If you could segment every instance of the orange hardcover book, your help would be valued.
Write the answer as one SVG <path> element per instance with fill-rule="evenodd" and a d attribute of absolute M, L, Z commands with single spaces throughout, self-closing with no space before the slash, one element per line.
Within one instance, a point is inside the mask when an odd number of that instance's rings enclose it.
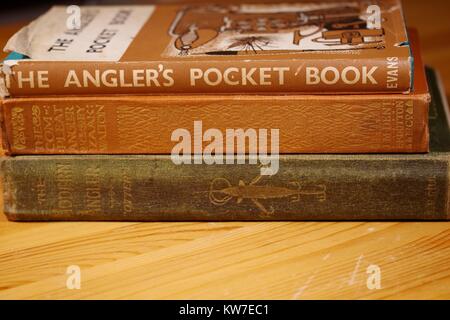
<path fill-rule="evenodd" d="M 427 152 L 429 139 L 428 128 L 428 112 L 430 97 L 416 34 L 412 33 L 415 61 L 414 90 L 411 94 L 315 95 L 189 95 L 128 96 L 120 95 L 77 97 L 56 97 L 12 98 L 3 100 L 3 143 L 9 154 L 170 154 L 175 146 L 172 135 L 175 130 L 182 129 L 192 132 L 195 122 L 201 121 L 203 131 L 213 128 L 225 133 L 227 129 L 279 129 L 279 152 L 288 154 L 305 153 L 404 153 Z M 216 152 L 225 152 L 225 146 L 218 146 Z M 201 136 L 203 147 L 209 143 Z"/>
<path fill-rule="evenodd" d="M 305 94 L 342 93 L 403 93 L 411 91 L 413 63 L 400 0 L 380 0 L 375 3 L 364 0 L 330 1 L 311 0 L 293 3 L 239 4 L 235 3 L 126 6 L 76 6 L 70 14 L 65 6 L 57 6 L 21 30 L 8 41 L 5 50 L 13 54 L 4 62 L 0 79 L 0 91 L 5 96 L 141 94 L 163 94 L 184 93 L 188 94 L 273 93 Z"/>

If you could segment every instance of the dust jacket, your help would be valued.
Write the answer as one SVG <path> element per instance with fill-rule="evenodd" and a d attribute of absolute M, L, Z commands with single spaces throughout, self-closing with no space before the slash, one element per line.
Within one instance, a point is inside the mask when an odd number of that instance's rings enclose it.
<path fill-rule="evenodd" d="M 325 1 L 312 0 L 293 3 L 237 4 L 225 2 L 218 4 L 196 4 L 125 6 L 86 6 L 70 8 L 56 5 L 45 14 L 16 33 L 8 42 L 4 50 L 12 53 L 2 64 L 0 76 L 0 92 L 2 96 L 109 94 L 231 93 L 402 93 L 411 91 L 413 63 L 400 0 L 385 0 L 373 1 L 363 0 Z"/>

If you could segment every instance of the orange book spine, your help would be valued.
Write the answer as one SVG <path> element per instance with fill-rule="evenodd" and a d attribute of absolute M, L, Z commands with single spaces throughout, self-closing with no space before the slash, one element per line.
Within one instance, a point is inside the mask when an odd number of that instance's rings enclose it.
<path fill-rule="evenodd" d="M 191 94 L 204 93 L 244 94 L 259 93 L 325 93 L 329 94 L 344 93 L 396 93 L 409 92 L 411 85 L 411 61 L 406 57 L 382 57 L 370 60 L 354 58 L 334 59 L 268 60 L 246 62 L 217 60 L 180 62 L 166 61 L 117 63 L 117 62 L 89 62 L 78 63 L 72 62 L 20 61 L 13 67 L 10 74 L 0 74 L 0 78 L 4 81 L 8 96 L 13 97 L 52 95 L 162 94 L 181 93 Z"/>
<path fill-rule="evenodd" d="M 4 134 L 4 143 L 10 154 L 169 154 L 176 143 L 170 138 L 175 129 L 186 129 L 193 133 L 194 121 L 202 121 L 203 132 L 211 128 L 219 129 L 225 136 L 226 129 L 279 129 L 279 152 L 288 154 L 299 153 L 408 153 L 428 151 L 428 110 L 430 98 L 429 93 L 404 95 L 310 96 L 115 96 L 53 98 L 55 97 L 37 98 L 8 99 L 3 102 Z M 203 146 L 209 144 L 203 140 Z"/>

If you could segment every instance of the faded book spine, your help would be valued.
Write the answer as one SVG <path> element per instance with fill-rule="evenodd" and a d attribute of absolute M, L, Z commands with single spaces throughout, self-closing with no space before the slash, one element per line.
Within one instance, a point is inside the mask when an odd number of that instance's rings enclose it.
<path fill-rule="evenodd" d="M 194 121 L 202 121 L 202 130 L 200 137 L 204 147 L 210 143 L 204 140 L 202 134 L 210 128 L 219 129 L 225 137 L 226 129 L 279 129 L 279 152 L 288 154 L 301 153 L 401 153 L 428 152 L 428 110 L 430 99 L 429 94 L 398 95 L 318 96 L 149 96 L 86 97 L 6 99 L 3 104 L 4 132 L 4 143 L 9 153 L 14 155 L 27 154 L 170 154 L 176 142 L 172 140 L 172 133 L 180 128 L 189 130 L 194 146 Z M 225 138 L 224 143 L 215 149 L 218 153 L 225 151 Z"/>
<path fill-rule="evenodd" d="M 174 165 L 168 156 L 35 156 L 8 158 L 1 162 L 4 188 L 4 210 L 9 219 L 21 221 L 50 220 L 106 220 L 165 221 L 202 220 L 206 221 L 251 220 L 400 220 L 408 219 L 429 220 L 449 219 L 449 158 L 447 153 L 429 155 L 391 156 L 371 155 L 335 156 L 317 155 L 281 156 L 279 173 L 273 176 L 260 176 L 260 168 L 256 165 Z"/>
<path fill-rule="evenodd" d="M 326 92 L 330 94 L 337 93 L 396 93 L 409 92 L 411 85 L 412 62 L 406 57 L 381 57 L 370 59 L 347 58 L 334 60 L 327 59 L 275 60 L 261 60 L 250 63 L 243 61 L 227 61 L 221 60 L 180 62 L 180 61 L 131 62 L 127 63 L 113 62 L 87 62 L 79 63 L 69 62 L 21 61 L 12 67 L 12 73 L 0 73 L 0 77 L 10 97 L 49 95 L 145 94 L 198 93 L 311 93 L 315 94 Z"/>

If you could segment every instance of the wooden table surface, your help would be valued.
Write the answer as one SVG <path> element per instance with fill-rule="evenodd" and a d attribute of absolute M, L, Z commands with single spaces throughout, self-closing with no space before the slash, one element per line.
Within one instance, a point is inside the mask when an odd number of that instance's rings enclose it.
<path fill-rule="evenodd" d="M 0 299 L 21 298 L 70 298 L 233 299 L 305 299 L 316 298 L 351 299 L 405 299 L 450 298 L 450 223 L 386 223 L 338 222 L 206 223 L 10 223 L 0 214 Z M 446 90 L 450 93 L 450 35 L 450 2 L 435 0 L 406 0 L 405 7 L 408 24 L 419 28 L 426 62 L 440 71 L 444 79 Z M 81 271 L 81 289 L 68 289 L 66 270 L 71 265 L 79 266 Z M 378 265 L 381 276 L 381 288 L 370 290 L 367 285 L 367 269 L 369 265 Z M 0 45 L 4 42 L 22 23 L 0 27 Z"/>

